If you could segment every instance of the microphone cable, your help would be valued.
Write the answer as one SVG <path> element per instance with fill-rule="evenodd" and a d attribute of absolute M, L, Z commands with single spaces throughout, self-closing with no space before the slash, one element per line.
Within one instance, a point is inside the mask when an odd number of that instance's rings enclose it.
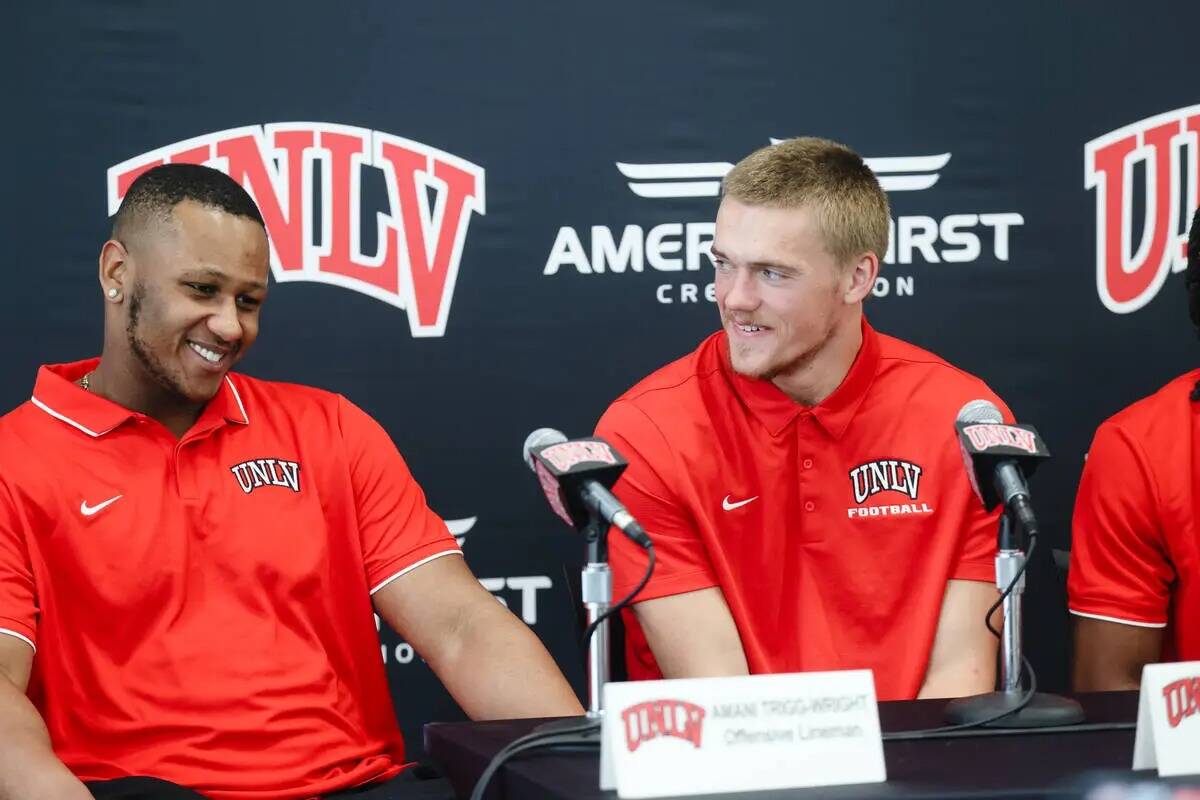
<path fill-rule="evenodd" d="M 512 741 L 498 752 L 490 761 L 478 779 L 470 796 L 471 800 L 482 800 L 488 785 L 503 765 L 513 757 L 532 750 L 546 748 L 579 748 L 591 750 L 600 748 L 599 733 L 601 729 L 601 719 L 584 718 L 578 726 L 550 731 L 535 731 Z M 642 544 L 648 555 L 647 566 L 641 579 L 632 591 L 588 625 L 583 634 L 582 641 L 585 651 L 599 625 L 628 606 L 645 587 L 652 576 L 656 565 L 656 555 L 653 541 Z"/>
<path fill-rule="evenodd" d="M 1003 718 L 1019 712 L 1032 701 L 1037 691 L 1037 681 L 1035 672 L 1027 657 L 1022 653 L 1022 674 L 1028 677 L 1028 688 L 1023 692 L 1019 701 L 1012 707 L 984 719 L 971 722 L 933 728 L 891 732 L 882 734 L 883 741 L 896 741 L 943 737 L 954 733 L 984 726 Z M 992 624 L 992 617 L 1010 595 L 1023 577 L 1027 567 L 1036 549 L 1038 537 L 1036 533 L 1029 535 L 1029 548 L 1025 555 L 1024 561 L 985 616 L 985 624 L 991 634 L 1000 642 L 1002 635 Z"/>

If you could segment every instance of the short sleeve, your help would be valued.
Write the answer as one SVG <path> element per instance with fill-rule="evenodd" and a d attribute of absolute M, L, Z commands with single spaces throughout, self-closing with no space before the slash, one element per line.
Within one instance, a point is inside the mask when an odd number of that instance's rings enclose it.
<path fill-rule="evenodd" d="M 36 630 L 38 614 L 35 584 L 27 543 L 25 525 L 16 503 L 5 485 L 0 482 L 0 634 L 16 637 L 36 649 Z"/>
<path fill-rule="evenodd" d="M 427 506 L 424 494 L 388 435 L 376 421 L 356 406 L 339 396 L 339 424 L 353 488 L 361 544 L 368 583 L 373 593 L 407 572 L 437 557 L 462 552 L 442 520 Z"/>
<path fill-rule="evenodd" d="M 1170 592 L 1175 573 L 1165 547 L 1157 510 L 1157 496 L 1145 454 L 1133 439 L 1118 426 L 1108 422 L 1099 429 L 1089 451 L 1076 498 L 1072 527 L 1073 538 L 1068 582 L 1069 610 L 1077 615 L 1142 626 L 1163 627 L 1167 621 Z"/>
<path fill-rule="evenodd" d="M 952 446 L 956 454 L 953 459 L 955 468 L 961 476 L 962 489 L 968 496 L 961 531 L 962 540 L 959 555 L 951 574 L 951 579 L 968 580 L 991 583 L 996 580 L 995 558 L 997 551 L 999 518 L 1002 512 L 1000 506 L 989 512 L 975 493 L 968 475 L 968 466 L 962 462 L 963 457 L 956 434 Z M 1012 424 L 1016 421 L 1013 413 L 1001 399 L 984 386 L 987 398 L 997 406 L 1006 424 Z"/>
<path fill-rule="evenodd" d="M 610 443 L 628 462 L 629 466 L 614 487 L 614 493 L 643 527 L 655 544 L 656 566 L 652 579 L 634 602 L 708 588 L 719 585 L 694 520 L 671 485 L 675 470 L 672 452 L 662 432 L 644 412 L 628 401 L 618 399 L 598 422 L 596 433 Z M 644 575 L 647 559 L 643 549 L 614 529 L 609 535 L 610 561 L 614 579 L 614 594 L 618 599 L 631 591 Z"/>

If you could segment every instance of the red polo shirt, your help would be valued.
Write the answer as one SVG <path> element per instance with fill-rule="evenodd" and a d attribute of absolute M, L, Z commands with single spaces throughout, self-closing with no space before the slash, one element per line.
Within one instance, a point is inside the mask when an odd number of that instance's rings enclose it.
<path fill-rule="evenodd" d="M 953 424 L 960 408 L 971 399 L 987 399 L 1008 411 L 983 382 L 921 349 L 876 332 L 863 321 L 863 344 L 844 382 L 820 405 L 805 408 L 769 382 L 739 376 L 730 367 L 726 334 L 713 334 L 695 352 L 653 373 L 612 404 L 597 428 L 631 463 L 614 490 L 655 541 L 658 560 L 655 575 L 639 599 L 645 600 L 719 586 L 730 608 L 752 673 L 872 668 L 880 700 L 914 698 L 923 682 L 948 579 L 994 581 L 997 515 L 986 513 L 970 487 Z M 631 590 L 644 572 L 645 554 L 618 534 L 609 538 L 616 596 Z M 660 674 L 633 615 L 626 614 L 630 678 L 656 677 Z"/>
<path fill-rule="evenodd" d="M 1200 538 L 1196 524 L 1200 501 L 1195 482 L 1200 478 L 1200 404 L 1189 398 L 1200 377 L 1199 369 L 1176 378 L 1155 394 L 1121 411 L 1100 426 L 1090 448 L 1077 495 L 1073 521 L 1073 538 L 1068 582 L 1070 611 L 1077 615 L 1138 626 L 1163 628 L 1171 623 L 1163 644 L 1166 659 L 1200 660 Z"/>
<path fill-rule="evenodd" d="M 194 788 L 216 799 L 307 798 L 399 773 L 405 757 L 380 654 L 370 595 L 392 579 L 437 556 L 460 552 L 442 521 L 430 511 L 398 452 L 380 426 L 341 396 L 305 387 L 230 375 L 192 428 L 178 441 L 162 424 L 83 390 L 72 382 L 97 365 L 95 360 L 41 368 L 31 400 L 0 419 L 0 631 L 36 647 L 29 693 L 46 722 L 56 754 L 84 781 L 148 774 Z"/>

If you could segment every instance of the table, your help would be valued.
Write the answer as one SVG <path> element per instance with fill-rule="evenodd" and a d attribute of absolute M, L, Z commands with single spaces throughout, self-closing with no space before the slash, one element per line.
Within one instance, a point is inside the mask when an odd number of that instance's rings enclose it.
<path fill-rule="evenodd" d="M 885 742 L 888 783 L 800 790 L 769 791 L 720 796 L 729 800 L 791 800 L 867 798 L 947 799 L 954 798 L 1077 798 L 1081 775 L 1102 771 L 1124 780 L 1151 779 L 1151 774 L 1130 771 L 1135 730 L 1131 728 L 1029 732 L 980 731 L 954 738 Z M 597 750 L 576 752 L 534 751 L 506 764 L 494 779 L 488 797 L 512 800 L 584 800 L 615 797 L 615 793 L 597 789 L 598 754 Z M 474 723 L 435 723 L 425 726 L 425 751 L 443 770 L 459 797 L 467 798 L 476 780 L 494 754 L 511 741 L 531 731 L 541 720 L 521 720 Z M 945 700 L 881 702 L 879 715 L 884 732 L 939 727 Z M 1138 698 L 1136 691 L 1075 695 L 1086 711 L 1088 724 L 1107 725 L 1135 722 Z"/>

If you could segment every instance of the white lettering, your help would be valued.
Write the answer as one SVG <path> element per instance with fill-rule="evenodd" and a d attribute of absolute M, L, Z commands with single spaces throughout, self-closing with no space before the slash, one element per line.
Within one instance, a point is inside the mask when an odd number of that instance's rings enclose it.
<path fill-rule="evenodd" d="M 640 226 L 632 224 L 625 226 L 619 246 L 615 243 L 612 231 L 604 226 L 593 226 L 591 247 L 592 269 L 595 273 L 603 273 L 607 271 L 623 274 L 628 266 L 634 272 L 643 272 L 643 232 Z"/>
<path fill-rule="evenodd" d="M 701 269 L 700 256 L 702 254 L 708 258 L 710 266 L 712 266 L 711 246 L 715 230 L 715 223 L 709 222 L 701 223 L 688 223 L 685 228 L 686 252 L 686 270 L 691 271 L 697 271 Z"/>
<path fill-rule="evenodd" d="M 926 216 L 901 216 L 898 221 L 900 246 L 899 255 L 901 264 L 912 264 L 913 249 L 919 250 L 925 261 L 929 263 L 939 263 L 939 259 L 934 247 L 938 234 L 938 226 L 935 220 Z"/>
<path fill-rule="evenodd" d="M 521 617 L 526 624 L 533 625 L 537 623 L 537 601 L 536 594 L 538 590 L 551 588 L 552 582 L 549 576 L 540 575 L 534 576 L 509 577 L 506 582 L 509 589 L 521 591 Z"/>
<path fill-rule="evenodd" d="M 949 215 L 941 220 L 940 233 L 942 241 L 947 245 L 960 247 L 960 249 L 942 249 L 941 256 L 947 263 L 958 263 L 971 262 L 978 259 L 980 252 L 980 244 L 979 237 L 975 234 L 960 229 L 975 227 L 980 218 L 974 214 Z"/>
<path fill-rule="evenodd" d="M 591 266 L 588 262 L 586 253 L 575 229 L 568 226 L 560 228 L 543 271 L 544 275 L 556 275 L 562 265 L 574 266 L 580 274 L 592 274 Z"/>
<path fill-rule="evenodd" d="M 681 258 L 667 258 L 664 254 L 680 252 L 683 246 L 682 242 L 677 240 L 667 241 L 667 237 L 680 237 L 683 232 L 683 225 L 678 223 L 667 223 L 653 227 L 646 237 L 645 246 L 645 257 L 650 266 L 659 271 L 682 271 L 684 264 Z"/>
<path fill-rule="evenodd" d="M 996 214 L 980 214 L 979 219 L 981 224 L 995 229 L 994 250 L 994 257 L 1000 261 L 1009 261 L 1009 228 L 1024 224 L 1023 215 L 1016 213 L 998 213 Z"/>

